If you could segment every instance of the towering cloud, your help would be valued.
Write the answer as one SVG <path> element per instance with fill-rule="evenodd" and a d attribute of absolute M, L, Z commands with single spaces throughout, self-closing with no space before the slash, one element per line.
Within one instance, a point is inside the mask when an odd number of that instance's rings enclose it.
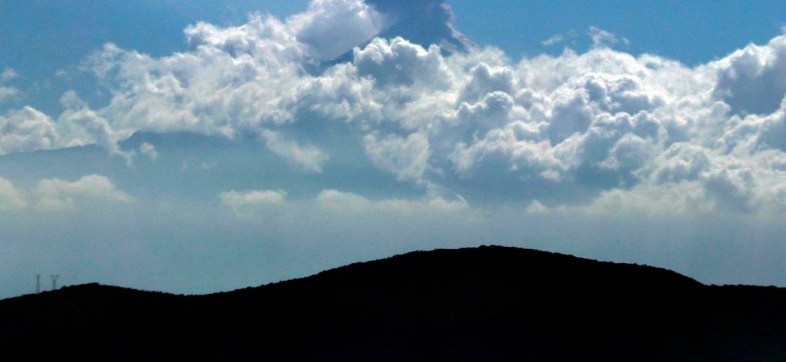
<path fill-rule="evenodd" d="M 786 153 L 783 97 L 786 92 L 786 36 L 777 36 L 764 45 L 751 45 L 716 61 L 693 67 L 652 55 L 633 55 L 606 47 L 621 39 L 596 27 L 588 32 L 597 46 L 581 55 L 569 50 L 557 56 L 543 55 L 514 62 L 494 48 L 478 49 L 453 28 L 450 8 L 441 1 L 314 0 L 305 12 L 283 20 L 255 15 L 244 25 L 223 27 L 200 22 L 185 29 L 189 51 L 154 57 L 108 44 L 85 62 L 112 98 L 104 108 L 90 109 L 73 91 L 63 95 L 64 112 L 56 120 L 29 107 L 0 116 L 0 152 L 11 153 L 93 143 L 130 158 L 116 143 L 139 131 L 162 133 L 186 131 L 232 139 L 250 137 L 258 139 L 269 151 L 307 173 L 318 174 L 344 160 L 335 156 L 362 150 L 360 160 L 435 197 L 465 196 L 470 203 L 501 201 L 552 207 L 633 207 L 661 192 L 670 196 L 653 204 L 672 203 L 673 210 L 751 212 L 783 208 Z M 155 159 L 151 146 L 139 149 Z"/>

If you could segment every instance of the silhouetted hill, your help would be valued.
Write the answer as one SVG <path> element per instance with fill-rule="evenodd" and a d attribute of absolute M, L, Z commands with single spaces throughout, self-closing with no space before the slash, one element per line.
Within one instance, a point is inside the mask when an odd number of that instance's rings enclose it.
<path fill-rule="evenodd" d="M 202 296 L 180 296 L 90 284 L 0 301 L 0 344 L 4 353 L 20 360 L 77 359 L 109 361 L 175 361 L 180 360 L 251 361 L 424 361 L 447 360 L 472 361 L 569 360 L 718 360 L 739 361 L 786 360 L 786 290 L 772 287 L 707 286 L 668 270 L 644 266 L 599 262 L 570 256 L 516 248 L 484 247 L 480 248 L 418 252 L 334 269 L 306 278 L 235 291 Z"/>

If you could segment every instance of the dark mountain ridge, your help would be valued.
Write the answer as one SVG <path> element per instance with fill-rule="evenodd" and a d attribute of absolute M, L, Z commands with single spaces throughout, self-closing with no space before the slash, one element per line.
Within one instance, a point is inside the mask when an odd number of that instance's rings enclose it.
<path fill-rule="evenodd" d="M 72 356 L 81 360 L 152 361 L 197 360 L 245 361 L 250 360 L 381 361 L 471 360 L 496 361 L 519 360 L 786 360 L 786 290 L 772 287 L 708 286 L 668 270 L 638 265 L 609 263 L 532 250 L 501 247 L 417 252 L 334 269 L 306 278 L 204 296 L 183 296 L 90 284 L 0 301 L 0 346 L 17 360 L 65 359 Z"/>

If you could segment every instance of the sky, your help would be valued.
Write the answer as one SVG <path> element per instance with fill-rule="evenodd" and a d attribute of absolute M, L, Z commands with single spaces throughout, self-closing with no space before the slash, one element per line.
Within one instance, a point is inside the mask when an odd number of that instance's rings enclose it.
<path fill-rule="evenodd" d="M 495 244 L 534 248 L 603 260 L 644 264 L 672 269 L 708 284 L 786 285 L 786 222 L 786 35 L 786 5 L 782 2 L 516 1 L 369 0 L 255 1 L 0 1 L 0 298 L 33 292 L 36 275 L 59 275 L 59 285 L 93 282 L 177 293 L 201 294 L 302 277 L 330 268 L 410 251 Z"/>

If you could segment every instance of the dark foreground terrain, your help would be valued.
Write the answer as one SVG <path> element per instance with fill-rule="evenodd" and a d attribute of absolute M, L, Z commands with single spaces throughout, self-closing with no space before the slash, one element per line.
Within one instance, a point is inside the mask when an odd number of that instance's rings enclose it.
<path fill-rule="evenodd" d="M 786 361 L 786 290 L 772 287 L 707 286 L 673 272 L 644 266 L 598 262 L 569 256 L 515 248 L 482 247 L 469 249 L 416 252 L 377 261 L 355 264 L 297 280 L 205 296 L 180 296 L 90 284 L 0 301 L 0 352 L 5 360 L 68 360 L 74 357 L 81 361 L 293 361 L 536 361 L 541 360 Z"/>

